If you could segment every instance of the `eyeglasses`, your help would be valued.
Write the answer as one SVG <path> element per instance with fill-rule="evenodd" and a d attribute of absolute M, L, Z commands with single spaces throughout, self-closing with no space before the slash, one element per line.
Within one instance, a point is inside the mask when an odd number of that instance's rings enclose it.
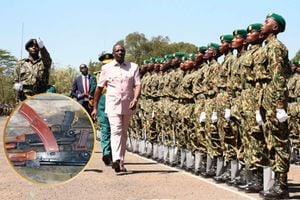
<path fill-rule="evenodd" d="M 120 52 L 118 51 L 125 52 L 125 50 L 123 49 L 118 49 L 116 50 L 114 51 L 116 52 Z"/>

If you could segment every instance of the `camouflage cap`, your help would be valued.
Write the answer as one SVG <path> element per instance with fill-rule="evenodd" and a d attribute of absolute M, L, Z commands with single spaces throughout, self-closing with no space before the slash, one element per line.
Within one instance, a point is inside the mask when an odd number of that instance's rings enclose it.
<path fill-rule="evenodd" d="M 248 33 L 254 30 L 255 31 L 260 32 L 262 27 L 262 24 L 260 23 L 253 23 L 255 24 L 251 24 L 247 27 L 247 31 Z"/>
<path fill-rule="evenodd" d="M 30 47 L 34 44 L 38 45 L 37 40 L 35 39 L 31 39 L 25 44 L 25 48 L 27 51 L 29 47 Z"/>
<path fill-rule="evenodd" d="M 282 33 L 285 29 L 286 24 L 285 19 L 280 15 L 275 13 L 271 13 L 267 15 L 266 18 L 267 20 L 267 18 L 271 18 L 275 20 L 282 29 L 281 31 Z"/>
<path fill-rule="evenodd" d="M 203 54 L 204 54 L 207 49 L 207 46 L 201 46 L 199 47 L 198 47 L 197 51 Z"/>
<path fill-rule="evenodd" d="M 224 41 L 230 43 L 231 43 L 233 39 L 233 35 L 229 34 L 225 35 L 221 35 L 220 37 L 220 41 Z"/>
<path fill-rule="evenodd" d="M 234 36 L 239 36 L 243 38 L 246 38 L 247 36 L 247 31 L 243 29 L 237 29 L 233 31 L 233 36 L 236 37 Z"/>

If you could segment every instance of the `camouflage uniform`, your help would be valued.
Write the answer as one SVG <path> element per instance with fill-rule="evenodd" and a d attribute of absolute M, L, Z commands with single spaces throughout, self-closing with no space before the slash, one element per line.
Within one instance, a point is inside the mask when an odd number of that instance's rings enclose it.
<path fill-rule="evenodd" d="M 23 84 L 23 91 L 19 92 L 18 97 L 18 99 L 22 101 L 22 100 L 26 99 L 27 96 L 31 96 L 37 94 L 46 92 L 49 80 L 49 75 L 52 62 L 50 55 L 45 47 L 41 48 L 40 47 L 40 51 L 41 57 L 33 62 L 29 59 L 23 59 L 17 62 L 14 74 L 14 78 L 15 82 L 18 82 Z"/>
<path fill-rule="evenodd" d="M 284 45 L 274 36 L 271 35 L 266 39 L 262 54 L 264 61 L 263 63 L 267 70 L 269 74 L 270 80 L 264 88 L 262 103 L 263 112 L 262 114 L 265 119 L 264 128 L 265 136 L 269 153 L 269 157 L 271 161 L 271 167 L 274 172 L 283 173 L 287 173 L 289 169 L 290 151 L 289 134 L 287 121 L 281 123 L 277 120 L 276 115 L 276 109 L 280 108 L 287 110 L 288 95 L 287 82 L 288 73 L 287 70 L 289 70 L 288 57 L 288 51 Z"/>

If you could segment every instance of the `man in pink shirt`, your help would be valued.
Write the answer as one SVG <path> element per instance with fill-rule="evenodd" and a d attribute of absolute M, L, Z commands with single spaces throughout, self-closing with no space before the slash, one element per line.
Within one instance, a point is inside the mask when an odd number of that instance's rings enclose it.
<path fill-rule="evenodd" d="M 113 50 L 114 60 L 111 62 L 103 66 L 94 96 L 94 108 L 92 114 L 91 114 L 94 119 L 97 115 L 97 107 L 100 95 L 104 86 L 107 86 L 105 111 L 107 114 L 111 128 L 111 144 L 113 163 L 112 168 L 117 172 L 122 172 L 126 171 L 124 164 L 124 160 L 126 148 L 128 126 L 132 115 L 135 111 L 138 99 L 141 92 L 141 84 L 138 65 L 137 64 L 125 61 L 125 48 L 119 44 L 115 44 Z"/>

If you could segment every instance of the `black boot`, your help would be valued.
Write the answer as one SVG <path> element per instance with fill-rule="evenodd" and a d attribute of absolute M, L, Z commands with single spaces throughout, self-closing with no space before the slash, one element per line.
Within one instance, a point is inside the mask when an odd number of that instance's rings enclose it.
<path fill-rule="evenodd" d="M 289 195 L 287 181 L 287 173 L 277 173 L 276 171 L 275 176 L 275 182 L 274 184 L 269 190 L 265 191 L 261 191 L 260 194 L 264 199 L 289 199 Z"/>
<path fill-rule="evenodd" d="M 250 185 L 252 185 L 254 180 L 253 173 L 251 170 L 247 169 L 246 168 L 244 174 L 243 179 L 245 180 L 241 183 L 242 184 L 237 186 L 239 190 L 244 190 Z"/>
<path fill-rule="evenodd" d="M 257 169 L 259 170 L 254 170 L 253 173 L 253 181 L 250 183 L 248 185 L 245 189 L 245 192 L 248 193 L 257 193 L 263 190 L 263 180 L 262 176 L 263 178 L 262 169 Z"/>

